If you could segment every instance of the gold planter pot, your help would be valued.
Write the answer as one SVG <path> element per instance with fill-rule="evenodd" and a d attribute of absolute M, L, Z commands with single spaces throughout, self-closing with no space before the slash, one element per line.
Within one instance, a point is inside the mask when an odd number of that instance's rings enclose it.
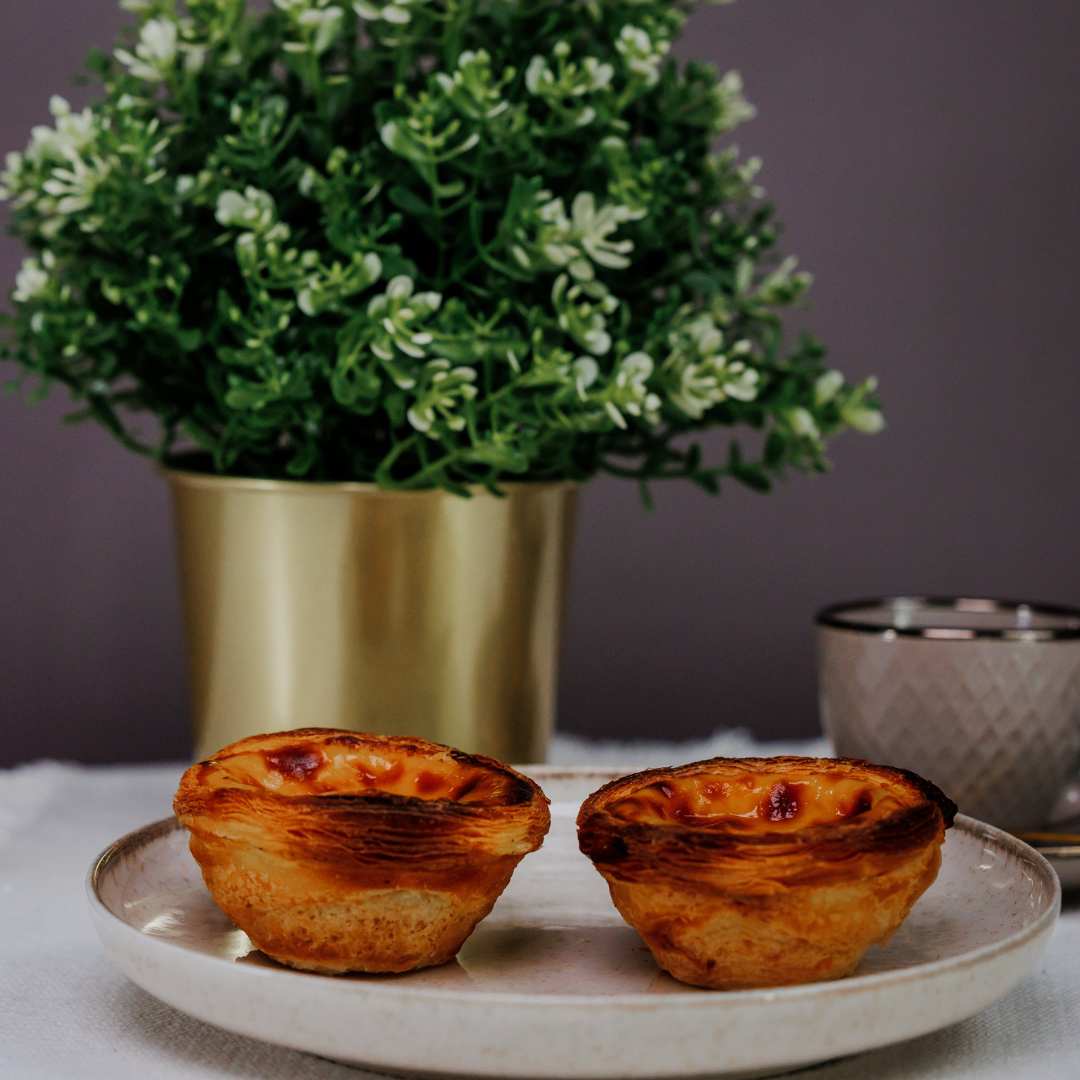
<path fill-rule="evenodd" d="M 247 735 L 314 725 L 420 737 L 512 762 L 543 761 L 554 719 L 557 661 L 576 506 L 575 484 L 506 484 L 503 499 L 479 489 L 469 500 L 440 491 L 388 492 L 366 484 L 331 484 L 251 480 L 163 470 L 172 488 L 197 759 Z"/>

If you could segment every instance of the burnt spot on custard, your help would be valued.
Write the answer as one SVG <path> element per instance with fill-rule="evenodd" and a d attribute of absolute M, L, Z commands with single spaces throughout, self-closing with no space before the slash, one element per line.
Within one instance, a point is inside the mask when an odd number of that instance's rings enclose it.
<path fill-rule="evenodd" d="M 422 771 L 415 777 L 416 794 L 421 797 L 430 797 L 435 796 L 445 788 L 445 778 L 428 771 Z"/>
<path fill-rule="evenodd" d="M 294 780 L 306 780 L 315 775 L 325 762 L 324 754 L 310 747 L 294 746 L 263 753 L 267 768 L 271 771 Z"/>
<path fill-rule="evenodd" d="M 781 780 L 772 788 L 762 809 L 762 816 L 773 822 L 786 821 L 795 818 L 799 810 L 799 801 L 796 791 L 786 781 Z"/>

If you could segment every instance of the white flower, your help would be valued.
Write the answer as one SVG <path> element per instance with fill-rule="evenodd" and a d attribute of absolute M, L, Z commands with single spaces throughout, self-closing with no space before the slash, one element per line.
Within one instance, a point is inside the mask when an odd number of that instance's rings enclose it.
<path fill-rule="evenodd" d="M 864 403 L 866 397 L 874 393 L 877 387 L 877 378 L 871 377 L 858 386 L 841 408 L 840 413 L 842 419 L 854 429 L 866 434 L 876 434 L 884 428 L 885 422 L 879 410 Z"/>
<path fill-rule="evenodd" d="M 556 80 L 548 65 L 544 56 L 536 55 L 531 60 L 526 70 L 525 80 L 528 91 L 534 95 L 539 94 L 544 87 L 553 85 Z"/>
<path fill-rule="evenodd" d="M 875 434 L 881 431 L 885 425 L 884 418 L 879 410 L 863 406 L 842 409 L 841 414 L 842 418 L 853 428 L 865 434 Z"/>
<path fill-rule="evenodd" d="M 204 65 L 207 51 L 206 47 L 189 45 L 182 46 L 184 54 L 184 65 L 186 72 L 193 73 L 200 71 Z"/>
<path fill-rule="evenodd" d="M 564 273 L 558 276 L 552 286 L 551 297 L 559 327 L 595 356 L 603 356 L 611 349 L 612 339 L 606 328 L 606 315 L 611 315 L 619 309 L 620 301 L 608 291 L 602 283 L 594 281 L 572 283 L 568 274 Z"/>
<path fill-rule="evenodd" d="M 614 241 L 608 238 L 620 225 L 642 215 L 620 204 L 606 203 L 598 211 L 595 198 L 591 192 L 580 192 L 574 198 L 571 209 L 571 216 L 567 217 L 562 198 L 552 200 L 539 207 L 539 215 L 543 224 L 538 232 L 537 242 L 545 258 L 555 266 L 566 266 L 577 280 L 591 281 L 595 273 L 588 259 L 599 265 L 619 270 L 631 265 L 627 256 L 633 249 L 632 240 Z M 522 256 L 515 254 L 520 263 Z"/>
<path fill-rule="evenodd" d="M 137 51 L 140 56 L 162 68 L 171 64 L 176 57 L 178 40 L 178 29 L 176 23 L 165 19 L 156 19 L 148 22 L 141 28 L 140 41 Z"/>
<path fill-rule="evenodd" d="M 314 31 L 312 46 L 316 55 L 320 55 L 327 50 L 337 37 L 344 17 L 344 11 L 341 7 L 332 6 L 318 9 L 309 9 L 300 13 L 297 19 L 298 24 Z"/>
<path fill-rule="evenodd" d="M 692 419 L 700 419 L 709 408 L 727 399 L 753 401 L 760 388 L 760 374 L 740 358 L 752 352 L 752 344 L 745 339 L 737 341 L 725 351 L 723 333 L 708 313 L 703 312 L 691 318 L 670 336 L 672 351 L 665 362 L 664 370 L 675 376 L 674 386 L 668 382 L 668 396 L 673 404 Z"/>
<path fill-rule="evenodd" d="M 586 390 L 595 382 L 599 375 L 599 364 L 591 357 L 580 357 L 571 367 L 571 374 L 574 380 L 579 396 L 582 400 L 586 400 Z"/>
<path fill-rule="evenodd" d="M 409 9 L 410 0 L 394 0 L 390 3 L 380 6 L 365 0 L 354 0 L 353 9 L 359 17 L 371 21 L 383 20 L 392 24 L 403 25 L 411 21 L 412 15 Z"/>
<path fill-rule="evenodd" d="M 36 207 L 47 219 L 41 226 L 45 236 L 56 236 L 66 223 L 65 216 L 87 209 L 92 203 L 94 191 L 110 172 L 109 164 L 96 155 L 85 156 L 97 133 L 96 119 L 88 108 L 77 114 L 71 112 L 70 105 L 63 97 L 55 96 L 50 100 L 50 110 L 56 118 L 56 129 L 43 126 L 34 127 L 25 158 L 36 163 L 57 162 L 42 185 L 44 197 L 37 200 Z M 35 197 L 27 191 L 21 198 L 26 201 Z M 14 164 L 9 156 L 8 165 Z"/>
<path fill-rule="evenodd" d="M 582 61 L 582 69 L 589 81 L 589 89 L 598 90 L 606 88 L 610 83 L 614 74 L 614 69 L 611 64 L 599 62 L 595 57 L 589 56 Z"/>
<path fill-rule="evenodd" d="M 243 227 L 253 231 L 264 231 L 273 225 L 276 217 L 276 205 L 271 195 L 258 189 L 249 186 L 243 195 L 236 191 L 223 191 L 219 196 L 216 208 L 216 217 L 219 223 L 226 227 L 235 226 Z"/>
<path fill-rule="evenodd" d="M 721 387 L 726 397 L 746 402 L 754 400 L 759 390 L 760 375 L 757 371 L 738 362 L 727 364 Z"/>
<path fill-rule="evenodd" d="M 16 277 L 16 288 L 13 294 L 13 299 L 18 302 L 25 303 L 44 293 L 51 281 L 47 269 L 41 264 L 51 265 L 55 263 L 50 252 L 44 252 L 41 263 L 37 258 L 29 257 L 24 259 L 21 268 Z"/>
<path fill-rule="evenodd" d="M 738 71 L 728 71 L 717 83 L 713 91 L 713 96 L 720 109 L 714 128 L 718 132 L 729 131 L 743 121 L 751 119 L 756 115 L 756 108 L 743 97 L 743 83 L 741 75 Z"/>
<path fill-rule="evenodd" d="M 96 157 L 89 163 L 72 154 L 69 168 L 58 167 L 52 170 L 51 178 L 41 185 L 46 194 L 56 199 L 55 212 L 59 215 L 64 216 L 77 213 L 92 206 L 94 191 L 109 173 L 109 165 Z"/>
<path fill-rule="evenodd" d="M 70 155 L 79 153 L 92 142 L 96 134 L 95 118 L 88 107 L 80 113 L 72 113 L 68 102 L 57 94 L 50 99 L 50 111 L 56 119 L 56 128 L 43 125 L 35 126 L 31 133 L 31 140 L 25 155 L 28 160 L 33 161 L 68 159 Z M 9 169 L 12 164 L 10 156 L 7 162 Z"/>
<path fill-rule="evenodd" d="M 368 314 L 376 320 L 376 333 L 371 343 L 371 350 L 383 363 L 397 385 L 406 390 L 416 385 L 416 376 L 412 367 L 402 363 L 397 351 L 413 359 L 421 359 L 427 355 L 427 347 L 433 340 L 433 335 L 423 328 L 423 324 L 441 305 L 442 295 L 432 292 L 414 293 L 414 281 L 406 275 L 398 275 L 390 280 L 384 293 L 373 298 L 368 305 Z"/>
<path fill-rule="evenodd" d="M 660 398 L 647 390 L 646 383 L 654 369 L 653 361 L 647 353 L 637 350 L 624 357 L 620 364 L 613 382 L 606 392 L 605 410 L 614 424 L 624 429 L 628 426 L 624 414 L 644 418 L 649 424 L 655 424 L 659 418 Z"/>
<path fill-rule="evenodd" d="M 837 370 L 832 370 L 818 377 L 815 383 L 815 405 L 820 406 L 832 400 L 843 385 L 844 381 L 843 374 Z"/>
<path fill-rule="evenodd" d="M 653 370 L 653 363 L 648 354 L 640 351 L 629 354 L 624 358 L 620 366 L 620 372 L 616 383 L 621 386 L 628 384 L 642 386 Z"/>
<path fill-rule="evenodd" d="M 440 416 L 448 429 L 455 431 L 463 430 L 467 424 L 465 418 L 454 411 L 459 402 L 473 400 L 477 395 L 475 369 L 463 366 L 451 368 L 450 363 L 442 358 L 426 363 L 421 374 L 421 388 L 417 395 L 417 402 L 407 411 L 407 419 L 415 430 L 437 437 L 437 433 L 432 430 Z"/>
<path fill-rule="evenodd" d="M 819 437 L 820 433 L 816 423 L 810 412 L 805 407 L 794 407 L 784 411 L 783 417 L 793 432 L 799 436 L 815 439 Z"/>
<path fill-rule="evenodd" d="M 592 314 L 593 325 L 580 335 L 581 342 L 595 355 L 604 355 L 610 350 L 612 339 L 606 329 L 606 323 L 598 312 Z"/>
<path fill-rule="evenodd" d="M 614 67 L 591 56 L 585 57 L 580 64 L 566 60 L 572 50 L 567 42 L 559 41 L 551 51 L 557 59 L 558 75 L 554 73 L 546 58 L 540 55 L 533 56 L 525 72 L 526 87 L 531 94 L 542 97 L 555 112 L 579 127 L 589 125 L 597 116 L 596 108 L 579 100 L 585 96 L 608 87 L 614 75 Z"/>
<path fill-rule="evenodd" d="M 119 49 L 115 51 L 116 58 L 127 67 L 132 75 L 150 82 L 161 81 L 167 76 L 177 57 L 179 44 L 177 24 L 171 20 L 159 18 L 150 20 L 142 26 L 134 57 L 128 50 Z"/>
<path fill-rule="evenodd" d="M 615 44 L 632 74 L 645 80 L 647 86 L 653 86 L 659 79 L 659 66 L 670 47 L 669 42 L 663 41 L 653 42 L 643 29 L 629 25 L 623 27 Z"/>
<path fill-rule="evenodd" d="M 22 154 L 13 151 L 7 153 L 5 160 L 5 170 L 0 173 L 0 202 L 9 199 L 12 194 L 12 190 L 20 187 L 21 175 L 24 163 L 24 158 Z"/>
<path fill-rule="evenodd" d="M 334 308 L 343 301 L 368 288 L 381 274 L 382 262 L 377 253 L 354 254 L 352 262 L 343 267 L 337 261 L 328 269 L 320 265 L 306 280 L 305 284 L 297 291 L 297 305 L 304 314 L 313 316 Z"/>

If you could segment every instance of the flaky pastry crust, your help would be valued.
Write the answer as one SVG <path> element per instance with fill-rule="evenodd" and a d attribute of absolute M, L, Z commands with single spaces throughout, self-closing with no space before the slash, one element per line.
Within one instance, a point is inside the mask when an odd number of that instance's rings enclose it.
<path fill-rule="evenodd" d="M 934 882 L 941 863 L 940 847 L 958 809 L 933 785 L 912 773 L 856 759 L 774 758 L 718 758 L 674 768 L 654 769 L 617 779 L 590 795 L 577 816 L 579 845 L 607 881 L 615 907 L 642 936 L 659 965 L 685 983 L 717 989 L 745 989 L 832 980 L 852 973 L 871 943 L 887 944 L 922 893 Z"/>
<path fill-rule="evenodd" d="M 476 924 L 489 913 L 522 857 L 540 846 L 550 824 L 548 801 L 535 782 L 497 761 L 417 739 L 311 728 L 246 738 L 185 771 L 173 805 L 178 818 L 190 831 L 190 847 L 216 903 L 262 952 L 292 967 L 329 974 L 351 971 L 397 972 L 444 963 L 455 955 Z"/>

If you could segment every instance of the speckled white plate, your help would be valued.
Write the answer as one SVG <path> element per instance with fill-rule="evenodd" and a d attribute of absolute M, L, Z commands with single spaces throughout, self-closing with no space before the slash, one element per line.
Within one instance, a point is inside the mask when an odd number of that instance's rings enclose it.
<path fill-rule="evenodd" d="M 87 879 L 92 915 L 105 949 L 132 980 L 162 1000 L 197 1018 L 241 1034 L 379 1070 L 512 1078 L 655 1078 L 679 1076 L 763 1076 L 918 1036 L 967 1018 L 1007 992 L 1033 969 L 1048 940 L 1060 906 L 1060 884 L 1047 863 L 1026 845 L 998 830 L 961 816 L 946 839 L 942 872 L 885 951 L 874 945 L 854 976 L 837 982 L 770 990 L 719 993 L 683 986 L 658 969 L 636 933 L 625 925 L 609 900 L 605 883 L 577 849 L 574 822 L 582 798 L 617 773 L 536 766 L 530 769 L 552 800 L 553 826 L 542 850 L 524 859 L 505 893 L 451 964 L 406 975 L 325 977 L 288 970 L 253 950 L 249 941 L 212 902 L 187 847 L 187 833 L 171 818 L 119 840 L 96 860 Z"/>
<path fill-rule="evenodd" d="M 1058 876 L 1063 890 L 1072 891 L 1080 889 L 1080 846 L 1076 845 L 1039 847 L 1039 852 L 1053 868 Z"/>

